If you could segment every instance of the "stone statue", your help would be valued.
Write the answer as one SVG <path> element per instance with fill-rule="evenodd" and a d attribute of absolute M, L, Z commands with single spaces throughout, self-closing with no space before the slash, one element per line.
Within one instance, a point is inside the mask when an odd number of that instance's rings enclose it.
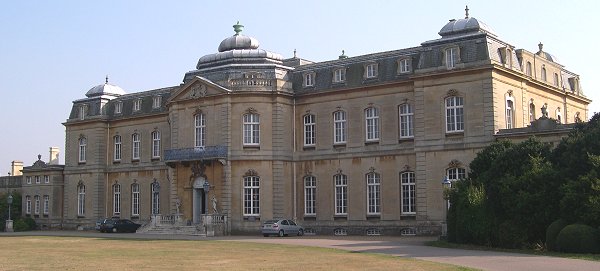
<path fill-rule="evenodd" d="M 213 213 L 216 214 L 218 213 L 217 206 L 217 200 L 215 196 L 213 195 L 212 199 L 211 200 L 213 209 Z"/>
<path fill-rule="evenodd" d="M 179 198 L 176 198 L 175 204 L 176 206 L 176 214 L 180 214 L 180 210 L 181 202 Z"/>
<path fill-rule="evenodd" d="M 541 108 L 542 117 L 544 118 L 548 118 L 547 105 L 548 104 L 544 104 Z"/>

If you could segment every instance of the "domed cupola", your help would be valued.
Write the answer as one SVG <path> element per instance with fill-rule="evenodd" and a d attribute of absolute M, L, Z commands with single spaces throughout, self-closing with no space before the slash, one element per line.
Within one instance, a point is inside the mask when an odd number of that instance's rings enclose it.
<path fill-rule="evenodd" d="M 218 47 L 218 51 L 221 52 L 227 51 L 235 49 L 256 49 L 260 46 L 258 40 L 252 37 L 247 36 L 240 34 L 244 26 L 239 24 L 239 20 L 236 25 L 233 26 L 236 34 L 223 40 Z"/>
<path fill-rule="evenodd" d="M 106 76 L 106 79 L 105 84 L 98 85 L 90 89 L 86 94 L 87 97 L 92 98 L 90 97 L 103 96 L 105 95 L 117 97 L 123 95 L 127 94 L 126 93 L 123 89 L 118 86 L 114 85 L 108 83 L 108 76 Z"/>
<path fill-rule="evenodd" d="M 469 17 L 469 12 L 468 5 L 465 9 L 465 19 L 454 19 L 450 20 L 438 33 L 443 38 L 459 36 L 463 35 L 481 33 L 485 33 L 489 34 L 493 36 L 497 36 L 493 30 L 489 26 L 473 17 Z"/>

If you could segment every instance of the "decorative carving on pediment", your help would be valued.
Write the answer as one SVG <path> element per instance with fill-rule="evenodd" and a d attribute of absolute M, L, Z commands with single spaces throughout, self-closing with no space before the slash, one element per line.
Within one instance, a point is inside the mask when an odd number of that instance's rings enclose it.
<path fill-rule="evenodd" d="M 194 84 L 190 89 L 190 94 L 189 94 L 191 98 L 204 97 L 206 96 L 207 92 L 207 88 L 205 85 L 201 84 Z"/>
<path fill-rule="evenodd" d="M 80 186 L 84 186 L 84 184 L 82 180 L 79 180 L 78 185 L 77 183 L 78 188 Z"/>
<path fill-rule="evenodd" d="M 507 92 L 508 96 L 512 96 L 513 94 L 513 90 L 508 90 Z"/>
<path fill-rule="evenodd" d="M 403 172 L 411 171 L 411 169 L 409 165 L 405 165 L 403 168 Z"/>
<path fill-rule="evenodd" d="M 342 169 L 339 169 L 335 172 L 337 172 L 337 176 L 338 175 L 342 174 Z"/>
<path fill-rule="evenodd" d="M 306 170 L 305 175 L 306 176 L 312 176 L 312 171 L 308 170 Z"/>
<path fill-rule="evenodd" d="M 462 167 L 462 162 L 458 161 L 460 160 L 453 159 L 453 161 L 452 159 L 448 165 L 449 168 L 455 168 Z"/>
<path fill-rule="evenodd" d="M 196 161 L 192 163 L 191 172 L 192 170 L 192 175 L 193 179 L 197 178 L 198 177 L 202 177 L 206 178 L 205 172 L 206 168 L 206 166 L 204 162 L 200 161 Z"/>
<path fill-rule="evenodd" d="M 252 176 L 258 176 L 258 173 L 253 169 L 249 169 L 243 176 L 245 177 Z"/>
<path fill-rule="evenodd" d="M 257 114 L 258 112 L 255 108 L 251 107 L 250 107 L 244 111 L 248 114 Z"/>
<path fill-rule="evenodd" d="M 448 98 L 450 96 L 458 96 L 459 94 L 459 92 L 455 89 L 451 89 L 447 91 L 447 94 Z"/>

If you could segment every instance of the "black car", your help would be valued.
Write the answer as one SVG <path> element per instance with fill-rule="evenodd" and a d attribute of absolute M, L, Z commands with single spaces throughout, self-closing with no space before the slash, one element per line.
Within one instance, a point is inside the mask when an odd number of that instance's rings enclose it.
<path fill-rule="evenodd" d="M 106 219 L 100 226 L 100 231 L 103 232 L 112 232 L 116 233 L 119 232 L 136 232 L 136 231 L 141 225 L 134 222 L 128 219 Z"/>

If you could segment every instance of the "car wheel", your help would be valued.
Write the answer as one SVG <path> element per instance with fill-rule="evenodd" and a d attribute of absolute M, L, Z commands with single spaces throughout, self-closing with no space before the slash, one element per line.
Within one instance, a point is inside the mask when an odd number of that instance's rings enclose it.
<path fill-rule="evenodd" d="M 297 234 L 299 236 L 303 236 L 304 234 L 303 229 L 299 229 L 299 230 Z"/>
<path fill-rule="evenodd" d="M 280 237 L 284 237 L 285 234 L 283 230 L 280 230 L 278 234 L 279 236 Z"/>
<path fill-rule="evenodd" d="M 117 233 L 117 231 L 118 233 L 117 228 L 112 228 L 112 232 L 115 233 Z"/>
<path fill-rule="evenodd" d="M 269 235 L 267 234 L 263 234 L 264 237 L 269 237 Z"/>

